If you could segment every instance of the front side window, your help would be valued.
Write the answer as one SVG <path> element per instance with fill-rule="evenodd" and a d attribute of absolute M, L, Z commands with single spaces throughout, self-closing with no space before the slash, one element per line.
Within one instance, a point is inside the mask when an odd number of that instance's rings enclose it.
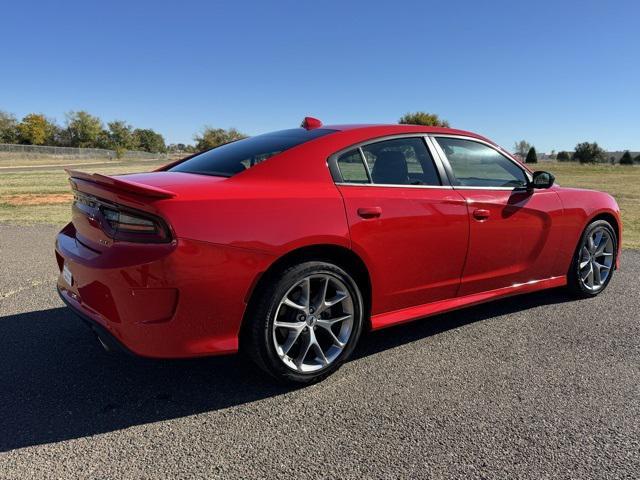
<path fill-rule="evenodd" d="M 496 150 L 478 142 L 464 139 L 445 137 L 437 137 L 436 140 L 444 152 L 451 167 L 454 177 L 453 184 L 458 186 L 485 187 L 502 187 L 515 188 L 527 186 L 527 178 L 525 172 L 512 161 L 507 158 Z"/>
<path fill-rule="evenodd" d="M 247 138 L 219 146 L 195 156 L 168 169 L 168 171 L 230 177 L 247 169 L 273 156 L 303 143 L 328 134 L 336 130 L 322 128 L 307 130 L 303 128 L 287 129 Z"/>
<path fill-rule="evenodd" d="M 362 151 L 365 156 L 373 184 L 408 185 L 442 185 L 433 160 L 422 137 L 411 137 L 388 140 L 369 144 L 362 147 Z"/>

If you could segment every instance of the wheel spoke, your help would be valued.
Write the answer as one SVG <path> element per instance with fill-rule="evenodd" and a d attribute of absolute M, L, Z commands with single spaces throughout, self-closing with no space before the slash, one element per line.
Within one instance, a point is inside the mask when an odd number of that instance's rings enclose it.
<path fill-rule="evenodd" d="M 594 268 L 598 270 L 598 276 L 600 281 L 600 285 L 602 285 L 606 280 L 609 274 L 611 267 L 608 266 L 594 261 L 594 266 L 596 267 Z"/>
<path fill-rule="evenodd" d="M 596 247 L 595 247 L 593 235 L 591 236 L 589 236 L 588 240 L 587 247 L 590 253 L 592 253 L 594 252 Z"/>
<path fill-rule="evenodd" d="M 602 283 L 601 275 L 601 271 L 598 264 L 594 261 L 593 263 L 592 261 L 592 266 L 593 276 L 594 286 L 600 286 Z"/>
<path fill-rule="evenodd" d="M 325 331 L 329 334 L 334 345 L 335 345 L 342 349 L 345 345 L 345 343 L 339 340 L 335 333 L 333 331 L 330 326 L 318 323 L 318 327 L 319 326 Z"/>
<path fill-rule="evenodd" d="M 305 327 L 306 323 L 304 322 L 281 322 L 277 321 L 273 323 L 276 328 L 285 328 L 293 330 L 301 330 Z"/>
<path fill-rule="evenodd" d="M 600 231 L 595 232 L 593 236 L 594 251 L 597 251 L 602 243 L 604 238 L 604 236 L 603 232 L 599 230 Z"/>
<path fill-rule="evenodd" d="M 323 312 L 326 308 L 325 304 L 326 296 L 329 284 L 329 278 L 325 276 L 321 290 L 315 303 L 314 310 L 314 314 L 318 315 Z"/>
<path fill-rule="evenodd" d="M 588 287 L 593 287 L 594 274 L 593 269 L 593 265 L 590 261 L 589 266 L 589 268 L 585 273 L 582 278 L 582 279 Z"/>
<path fill-rule="evenodd" d="M 344 300 L 348 298 L 347 292 L 337 291 L 335 296 L 333 298 L 329 299 L 324 298 L 315 313 L 319 315 L 319 314 L 323 312 L 329 308 L 338 304 Z"/>
<path fill-rule="evenodd" d="M 323 327 L 324 328 L 330 328 L 335 324 L 349 319 L 353 316 L 349 314 L 350 315 L 346 315 L 330 319 L 318 319 L 317 322 L 318 325 Z"/>
<path fill-rule="evenodd" d="M 303 299 L 303 305 L 304 303 L 306 309 L 306 313 L 310 312 L 309 311 L 310 304 L 311 300 L 311 290 L 310 279 L 311 278 L 307 277 L 303 280 L 302 285 Z"/>
<path fill-rule="evenodd" d="M 274 321 L 274 328 L 282 328 L 290 330 L 285 341 L 281 346 L 282 351 L 283 355 L 287 355 L 291 348 L 295 344 L 306 325 L 306 322 L 282 322 Z"/>
<path fill-rule="evenodd" d="M 302 346 L 299 353 L 295 360 L 295 363 L 300 369 L 303 364 L 306 357 L 312 345 L 311 336 L 309 335 L 310 336 L 306 336 L 306 344 Z"/>
<path fill-rule="evenodd" d="M 287 355 L 290 350 L 297 341 L 299 338 L 302 331 L 302 329 L 298 330 L 296 330 L 292 332 L 290 332 L 285 342 L 282 346 L 282 351 L 284 355 Z"/>
<path fill-rule="evenodd" d="M 336 291 L 336 296 L 331 299 L 325 301 L 326 308 L 328 308 L 338 304 L 347 298 L 348 298 L 348 294 L 346 292 L 338 291 L 337 293 Z"/>
<path fill-rule="evenodd" d="M 585 281 L 586 283 L 589 274 L 590 274 L 592 270 L 592 266 L 590 261 L 588 264 L 588 266 L 582 274 L 581 272 L 581 277 L 584 283 Z"/>
<path fill-rule="evenodd" d="M 307 307 L 303 305 L 297 303 L 288 298 L 283 299 L 283 304 L 287 306 L 295 309 L 300 310 L 306 313 L 307 311 Z"/>
<path fill-rule="evenodd" d="M 580 253 L 579 268 L 581 270 L 585 268 L 589 264 L 590 260 L 590 254 L 586 246 L 583 246 Z"/>
<path fill-rule="evenodd" d="M 609 238 L 605 235 L 603 234 L 595 252 L 594 256 L 599 256 L 603 254 L 605 250 L 609 243 Z"/>
<path fill-rule="evenodd" d="M 324 366 L 328 365 L 329 362 L 322 348 L 318 342 L 315 333 L 311 328 L 310 331 L 309 329 L 310 333 L 311 342 L 317 355 L 320 359 L 323 365 Z"/>

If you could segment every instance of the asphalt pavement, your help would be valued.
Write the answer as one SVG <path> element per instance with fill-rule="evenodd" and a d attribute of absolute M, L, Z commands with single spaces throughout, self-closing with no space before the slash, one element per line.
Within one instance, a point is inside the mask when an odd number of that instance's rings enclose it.
<path fill-rule="evenodd" d="M 0 478 L 360 478 L 595 478 L 640 478 L 640 251 L 627 250 L 608 290 L 595 299 L 577 301 L 558 290 L 520 296 L 373 333 L 363 338 L 354 359 L 322 383 L 297 390 L 278 386 L 237 356 L 179 361 L 150 361 L 104 353 L 88 329 L 64 308 L 55 291 L 56 268 L 53 252 L 54 227 L 0 226 Z"/>

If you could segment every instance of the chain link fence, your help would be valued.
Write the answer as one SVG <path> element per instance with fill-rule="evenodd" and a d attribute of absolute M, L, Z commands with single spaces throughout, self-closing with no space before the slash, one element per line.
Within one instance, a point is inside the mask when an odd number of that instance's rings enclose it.
<path fill-rule="evenodd" d="M 10 144 L 0 144 L 0 157 L 25 158 L 25 159 L 37 157 L 61 157 L 77 159 L 97 159 L 114 160 L 118 158 L 115 150 L 91 148 L 80 148 L 49 146 L 22 145 Z M 125 159 L 138 159 L 142 160 L 149 159 L 165 159 L 169 157 L 166 153 L 153 153 L 142 151 L 125 151 L 120 158 Z"/>

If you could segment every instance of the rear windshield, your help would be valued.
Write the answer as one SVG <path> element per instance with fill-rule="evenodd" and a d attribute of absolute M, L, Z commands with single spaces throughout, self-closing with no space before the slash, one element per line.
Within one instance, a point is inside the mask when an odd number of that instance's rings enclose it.
<path fill-rule="evenodd" d="M 307 130 L 303 128 L 297 128 L 268 133 L 228 143 L 204 152 L 172 167 L 168 171 L 230 177 L 247 169 L 281 152 L 316 138 L 326 135 L 335 131 L 330 129 L 317 129 Z"/>

